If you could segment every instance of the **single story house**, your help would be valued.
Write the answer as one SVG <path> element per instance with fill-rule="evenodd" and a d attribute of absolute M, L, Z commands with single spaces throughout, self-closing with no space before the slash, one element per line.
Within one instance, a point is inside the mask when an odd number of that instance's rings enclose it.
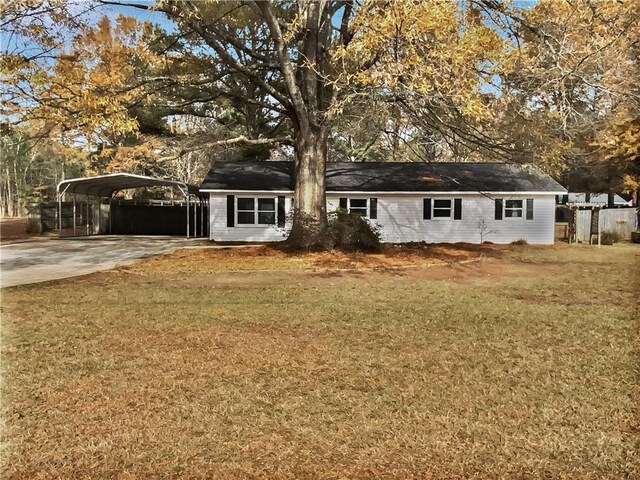
<path fill-rule="evenodd" d="M 490 241 L 496 243 L 508 243 L 522 239 L 531 244 L 553 244 L 556 195 L 566 194 L 566 190 L 558 183 L 535 167 L 498 163 L 366 163 L 336 162 L 327 164 L 327 208 L 330 212 L 340 207 L 363 216 L 378 225 L 384 242 L 400 243 L 409 242 L 445 243 Z M 290 226 L 293 203 L 294 171 L 293 161 L 256 161 L 220 162 L 215 161 L 201 186 L 199 192 L 209 195 L 209 239 L 221 241 L 280 241 L 286 238 Z"/>

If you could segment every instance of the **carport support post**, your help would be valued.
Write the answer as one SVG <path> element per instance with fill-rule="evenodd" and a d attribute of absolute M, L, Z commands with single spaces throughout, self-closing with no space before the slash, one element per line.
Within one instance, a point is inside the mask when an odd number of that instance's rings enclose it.
<path fill-rule="evenodd" d="M 187 225 L 186 234 L 186 238 L 189 239 L 190 237 L 190 211 L 189 213 L 190 207 L 190 199 L 188 191 L 187 192 L 185 196 L 186 196 L 186 208 L 187 206 L 186 215 Z"/>
<path fill-rule="evenodd" d="M 62 192 L 60 192 L 60 187 L 63 182 L 61 182 L 57 185 L 56 192 L 57 190 L 58 210 L 58 222 L 59 236 L 62 237 L 62 198 L 65 194 L 69 188 L 70 184 L 67 184 Z"/>
<path fill-rule="evenodd" d="M 89 196 L 90 195 L 86 194 L 86 235 L 89 235 Z"/>
<path fill-rule="evenodd" d="M 76 236 L 76 197 L 74 192 L 73 197 L 73 235 Z"/>
<path fill-rule="evenodd" d="M 59 191 L 59 186 L 58 189 L 57 195 L 58 205 L 58 230 L 59 236 L 62 236 L 62 199 L 61 201 L 62 196 Z"/>
<path fill-rule="evenodd" d="M 97 232 L 96 232 L 98 235 L 102 233 L 101 230 L 101 223 L 102 217 L 101 213 L 102 209 L 101 207 L 102 197 L 98 196 L 97 201 L 98 199 L 98 225 Z M 100 195 L 100 193 L 97 194 Z M 94 230 L 95 232 L 95 227 Z"/>
<path fill-rule="evenodd" d="M 201 204 L 200 217 L 201 215 L 200 222 L 201 232 L 201 236 L 204 237 L 204 204 L 202 198 L 203 197 L 199 197 Z"/>
<path fill-rule="evenodd" d="M 112 220 L 113 216 L 112 207 L 113 193 L 115 192 L 111 192 L 109 196 L 109 228 L 108 228 L 110 236 L 112 233 Z"/>

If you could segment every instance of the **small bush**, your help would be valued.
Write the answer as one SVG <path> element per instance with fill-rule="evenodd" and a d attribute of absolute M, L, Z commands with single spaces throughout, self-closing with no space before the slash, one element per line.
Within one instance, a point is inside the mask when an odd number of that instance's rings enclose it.
<path fill-rule="evenodd" d="M 370 223 L 360 215 L 349 213 L 341 209 L 339 209 L 329 215 L 329 231 L 335 248 L 344 251 L 353 251 L 376 252 L 381 250 L 380 232 L 378 228 Z"/>
<path fill-rule="evenodd" d="M 526 239 L 520 238 L 522 239 L 518 239 L 510 243 L 513 245 L 528 245 L 528 241 Z"/>
<path fill-rule="evenodd" d="M 618 233 L 614 231 L 603 231 L 601 234 L 601 244 L 606 245 L 612 245 L 619 242 L 621 238 L 619 234 L 620 233 Z"/>

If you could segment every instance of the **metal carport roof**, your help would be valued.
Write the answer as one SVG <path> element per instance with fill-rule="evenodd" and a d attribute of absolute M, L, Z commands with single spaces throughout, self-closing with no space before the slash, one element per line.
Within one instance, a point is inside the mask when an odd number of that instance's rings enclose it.
<path fill-rule="evenodd" d="M 80 194 L 99 197 L 103 197 L 110 196 L 113 192 L 126 189 L 159 186 L 178 187 L 184 194 L 201 195 L 198 187 L 184 182 L 151 177 L 127 173 L 115 173 L 90 177 L 77 178 L 62 180 L 57 187 L 58 194 L 67 193 Z"/>
<path fill-rule="evenodd" d="M 199 199 L 193 203 L 196 217 L 198 202 L 201 203 L 200 233 L 204 232 L 203 205 L 207 195 L 200 192 L 200 187 L 182 182 L 127 173 L 116 173 L 91 177 L 67 179 L 58 183 L 57 188 L 58 214 L 58 230 L 62 236 L 62 196 L 71 193 L 73 205 L 73 231 L 76 235 L 76 194 L 85 195 L 86 210 L 88 213 L 90 197 L 99 198 L 109 197 L 109 222 L 111 222 L 112 195 L 119 190 L 157 186 L 170 187 L 177 187 L 181 192 L 186 202 L 186 234 L 187 238 L 191 237 L 189 212 L 191 205 L 191 196 L 195 196 Z M 98 225 L 100 225 L 101 209 L 98 209 Z M 194 230 L 197 235 L 197 223 L 194 223 Z M 87 219 L 86 227 L 89 234 L 89 223 Z M 111 223 L 108 230 L 111 231 Z"/>

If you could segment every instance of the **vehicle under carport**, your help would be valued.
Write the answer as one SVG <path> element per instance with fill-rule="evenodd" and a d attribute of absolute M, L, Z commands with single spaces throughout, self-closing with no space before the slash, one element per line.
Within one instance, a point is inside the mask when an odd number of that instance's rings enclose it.
<path fill-rule="evenodd" d="M 188 238 L 193 237 L 206 237 L 208 233 L 208 208 L 207 197 L 200 193 L 197 186 L 178 181 L 124 173 L 112 174 L 63 180 L 57 185 L 57 201 L 56 222 L 60 235 L 91 235 L 104 234 L 137 235 L 184 235 Z M 115 196 L 120 191 L 147 187 L 165 187 L 175 189 L 181 193 L 178 200 L 121 199 Z"/>

